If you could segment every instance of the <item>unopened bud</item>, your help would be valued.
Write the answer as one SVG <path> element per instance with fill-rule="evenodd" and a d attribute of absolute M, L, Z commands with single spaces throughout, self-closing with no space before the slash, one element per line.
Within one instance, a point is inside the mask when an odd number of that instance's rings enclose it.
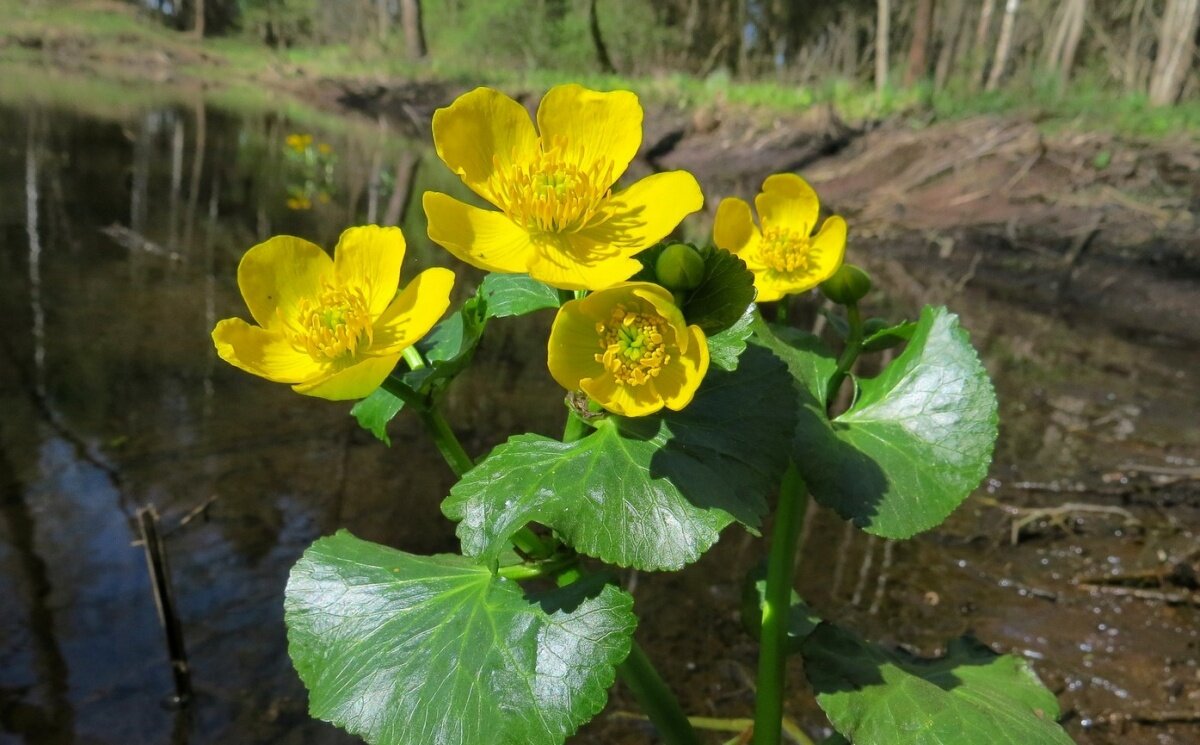
<path fill-rule="evenodd" d="M 704 259 L 696 249 L 686 244 L 676 243 L 668 246 L 660 253 L 655 264 L 655 272 L 660 284 L 670 290 L 681 291 L 694 289 L 700 285 L 704 275 L 705 263 Z"/>
<path fill-rule="evenodd" d="M 843 264 L 834 275 L 819 286 L 823 294 L 832 301 L 841 305 L 848 305 L 855 304 L 871 290 L 872 284 L 869 276 L 862 270 L 852 264 Z"/>

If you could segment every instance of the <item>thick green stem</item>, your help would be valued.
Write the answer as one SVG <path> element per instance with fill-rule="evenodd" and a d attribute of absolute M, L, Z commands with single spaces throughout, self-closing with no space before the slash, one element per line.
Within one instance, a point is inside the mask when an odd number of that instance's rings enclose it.
<path fill-rule="evenodd" d="M 808 500 L 804 482 L 793 464 L 789 465 L 781 484 L 778 505 L 772 534 L 762 618 L 761 642 L 757 686 L 754 745 L 779 745 L 781 741 L 783 702 L 791 594 L 793 590 L 792 576 L 796 547 Z"/>
<path fill-rule="evenodd" d="M 838 360 L 836 369 L 831 377 L 827 391 L 827 400 L 832 402 L 835 398 L 838 391 L 861 351 L 863 340 L 863 325 L 860 311 L 856 302 L 847 306 L 847 317 L 849 329 L 845 347 Z"/>
<path fill-rule="evenodd" d="M 569 410 L 567 421 L 564 426 L 564 430 L 562 439 L 564 443 L 570 443 L 582 438 L 587 433 L 589 426 L 579 415 L 575 410 Z"/>
<path fill-rule="evenodd" d="M 672 693 L 660 676 L 642 649 L 635 641 L 628 657 L 618 668 L 618 674 L 623 683 L 629 688 L 642 709 L 656 727 L 663 740 L 670 745 L 699 745 L 700 739 Z"/>

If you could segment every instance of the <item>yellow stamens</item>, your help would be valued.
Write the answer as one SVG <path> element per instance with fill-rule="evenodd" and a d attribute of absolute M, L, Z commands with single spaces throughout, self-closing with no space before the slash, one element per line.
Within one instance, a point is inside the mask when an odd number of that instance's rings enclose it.
<path fill-rule="evenodd" d="M 597 323 L 596 328 L 602 353 L 597 353 L 593 358 L 599 362 L 622 384 L 639 386 L 658 376 L 663 368 L 672 359 L 664 344 L 664 331 L 668 321 L 655 311 L 632 309 L 620 303 L 614 309 L 607 323 Z"/>
<path fill-rule="evenodd" d="M 566 155 L 566 141 L 560 137 L 549 143 L 543 142 L 535 159 L 508 165 L 502 164 L 498 157 L 493 157 L 496 168 L 489 182 L 489 186 L 498 204 L 512 220 L 530 232 L 551 233 L 575 231 L 587 226 L 610 193 L 609 187 L 615 179 L 611 162 L 595 163 L 582 167 Z"/>
<path fill-rule="evenodd" d="M 326 285 L 316 299 L 306 298 L 301 300 L 297 319 L 299 328 L 293 330 L 293 342 L 306 350 L 314 358 L 336 359 L 345 355 L 354 355 L 359 348 L 369 346 L 372 339 L 372 325 L 366 297 L 361 289 Z"/>
<path fill-rule="evenodd" d="M 810 240 L 808 234 L 781 227 L 768 227 L 763 230 L 761 256 L 764 263 L 776 272 L 794 274 L 807 274 L 820 269 L 819 257 Z"/>

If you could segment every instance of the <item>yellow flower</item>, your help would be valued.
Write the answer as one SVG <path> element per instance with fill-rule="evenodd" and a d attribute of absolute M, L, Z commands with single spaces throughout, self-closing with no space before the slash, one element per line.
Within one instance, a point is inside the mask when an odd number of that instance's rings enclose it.
<path fill-rule="evenodd" d="M 548 343 L 548 365 L 553 378 L 568 390 L 581 389 L 607 410 L 623 416 L 644 416 L 658 411 L 664 406 L 679 411 L 690 403 L 707 370 L 709 359 L 706 337 L 697 325 L 687 325 L 670 292 L 652 283 L 627 282 L 563 304 L 553 324 Z"/>
<path fill-rule="evenodd" d="M 640 270 L 640 263 L 631 257 L 667 236 L 685 216 L 703 207 L 703 197 L 694 176 L 682 170 L 651 175 L 614 194 L 612 187 L 636 154 L 642 139 L 642 109 L 635 94 L 627 91 L 597 92 L 573 84 L 551 87 L 538 106 L 536 131 L 524 106 L 496 90 L 481 87 L 460 97 L 450 106 L 436 111 L 433 118 L 433 136 L 438 155 L 474 192 L 502 210 L 498 212 L 473 207 L 442 193 L 428 192 L 423 197 L 430 238 L 463 261 L 491 272 L 524 273 L 560 289 L 601 289 L 627 279 Z"/>
<path fill-rule="evenodd" d="M 299 197 L 289 197 L 286 202 L 287 207 L 292 210 L 309 210 L 312 206 L 311 200 L 306 196 L 301 196 Z"/>
<path fill-rule="evenodd" d="M 238 318 L 221 320 L 211 333 L 219 356 L 236 367 L 272 381 L 291 384 L 298 393 L 334 400 L 362 399 L 378 387 L 396 365 L 404 350 L 425 335 L 447 309 L 454 275 L 446 268 L 424 270 L 397 295 L 405 244 L 399 228 L 370 226 L 349 228 L 341 235 L 332 260 L 319 246 L 292 236 L 277 236 L 248 250 L 238 266 L 238 286 L 257 326 Z"/>
<path fill-rule="evenodd" d="M 739 256 L 754 274 L 758 302 L 776 301 L 785 295 L 800 293 L 814 288 L 837 271 L 843 261 L 847 231 L 845 220 L 839 216 L 828 217 L 816 234 L 811 235 L 818 221 L 819 205 L 817 194 L 803 179 L 793 174 L 775 174 L 766 179 L 755 203 L 762 230 L 755 226 L 748 203 L 738 198 L 726 198 L 719 204 L 713 230 L 715 245 Z"/>
<path fill-rule="evenodd" d="M 332 153 L 332 146 L 327 143 L 322 142 L 318 144 L 317 149 L 320 154 L 324 155 L 328 155 Z"/>
<path fill-rule="evenodd" d="M 301 152 L 307 149 L 313 140 L 312 136 L 308 134 L 293 133 L 288 135 L 285 139 L 286 145 L 297 152 Z"/>

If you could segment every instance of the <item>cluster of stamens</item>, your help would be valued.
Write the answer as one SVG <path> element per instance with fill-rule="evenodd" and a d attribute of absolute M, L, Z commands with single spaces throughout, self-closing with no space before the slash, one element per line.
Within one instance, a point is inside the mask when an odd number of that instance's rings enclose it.
<path fill-rule="evenodd" d="M 764 228 L 760 254 L 764 264 L 779 273 L 807 273 L 813 271 L 817 266 L 815 253 L 812 247 L 808 234 L 781 227 Z"/>
<path fill-rule="evenodd" d="M 530 232 L 551 233 L 575 231 L 587 225 L 610 193 L 609 187 L 615 179 L 612 164 L 592 164 L 582 167 L 566 154 L 566 142 L 560 137 L 549 143 L 542 142 L 536 158 L 507 165 L 494 156 L 495 169 L 488 184 L 499 205 L 510 218 Z"/>
<path fill-rule="evenodd" d="M 594 359 L 599 362 L 622 384 L 639 386 L 658 376 L 671 359 L 664 344 L 664 330 L 666 319 L 654 312 L 644 312 L 617 304 L 607 322 L 596 323 L 600 346 L 604 351 L 595 355 Z"/>
<path fill-rule="evenodd" d="M 316 299 L 304 298 L 300 303 L 297 321 L 298 328 L 294 338 L 314 358 L 336 359 L 344 355 L 354 355 L 360 347 L 370 346 L 372 336 L 372 325 L 366 297 L 361 290 L 335 286 L 326 285 Z"/>

